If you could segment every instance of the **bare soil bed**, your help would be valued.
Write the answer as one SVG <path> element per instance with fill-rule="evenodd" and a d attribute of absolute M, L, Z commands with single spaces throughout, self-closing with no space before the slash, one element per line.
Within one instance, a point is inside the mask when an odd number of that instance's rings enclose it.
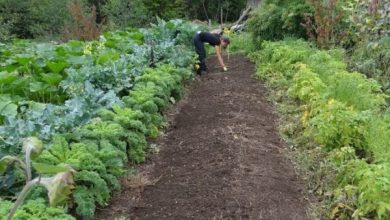
<path fill-rule="evenodd" d="M 227 63 L 230 68 L 227 73 L 220 72 L 215 56 L 208 59 L 209 72 L 191 85 L 190 91 L 185 98 L 167 113 L 170 124 L 165 134 L 154 142 L 160 148 L 159 153 L 151 156 L 146 163 L 136 168 L 140 174 L 124 181 L 122 192 L 114 197 L 110 205 L 97 213 L 96 219 L 114 219 L 121 216 L 134 220 L 143 220 L 228 219 L 304 220 L 309 218 L 307 214 L 307 204 L 303 194 L 304 186 L 294 170 L 292 163 L 285 154 L 285 146 L 277 131 L 277 118 L 274 107 L 266 98 L 266 89 L 258 80 L 251 78 L 255 70 L 254 65 L 245 57 L 237 55 L 231 57 Z"/>

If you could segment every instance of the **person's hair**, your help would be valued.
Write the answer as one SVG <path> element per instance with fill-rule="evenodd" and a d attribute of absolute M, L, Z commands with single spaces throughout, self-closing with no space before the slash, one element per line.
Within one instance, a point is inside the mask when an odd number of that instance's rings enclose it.
<path fill-rule="evenodd" d="M 230 39 L 226 37 L 221 37 L 221 40 L 227 43 L 228 44 L 230 44 Z"/>

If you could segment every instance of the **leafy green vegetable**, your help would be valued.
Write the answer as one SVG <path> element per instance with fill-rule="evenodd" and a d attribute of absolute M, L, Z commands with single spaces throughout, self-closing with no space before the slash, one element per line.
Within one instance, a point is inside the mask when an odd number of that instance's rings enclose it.
<path fill-rule="evenodd" d="M 65 213 L 64 209 L 61 208 L 49 207 L 47 203 L 44 199 L 38 199 L 34 200 L 30 200 L 17 211 L 13 219 L 18 220 L 50 220 L 54 219 L 63 220 L 75 220 L 75 218 Z M 8 213 L 12 205 L 12 203 L 8 201 L 2 200 L 0 197 L 0 215 L 2 220 L 5 220 Z"/>
<path fill-rule="evenodd" d="M 327 206 L 326 216 L 337 219 L 363 219 L 368 218 L 377 220 L 386 219 L 390 216 L 390 203 L 389 190 L 390 186 L 389 139 L 390 130 L 389 123 L 389 114 L 384 111 L 388 106 L 385 100 L 389 97 L 382 92 L 378 83 L 357 72 L 348 72 L 340 50 L 321 51 L 301 40 L 286 40 L 278 42 L 264 42 L 262 50 L 252 53 L 251 57 L 257 64 L 257 76 L 265 80 L 273 92 L 274 97 L 280 104 L 282 113 L 286 113 L 290 123 L 284 127 L 291 136 L 293 144 L 302 152 L 305 163 L 310 164 L 311 182 L 314 186 L 316 193 L 322 195 L 325 190 L 332 207 Z"/>
<path fill-rule="evenodd" d="M 90 42 L 70 41 L 64 44 L 40 44 L 24 41 L 5 46 L 4 53 L 0 54 L 0 81 L 0 97 L 3 97 L 4 114 L 0 113 L 1 118 L 0 133 L 0 155 L 20 155 L 22 151 L 23 139 L 29 136 L 38 136 L 46 145 L 38 150 L 43 152 L 35 158 L 37 152 L 31 151 L 34 157 L 32 175 L 41 174 L 42 183 L 49 189 L 49 202 L 54 205 L 71 202 L 79 216 L 85 219 L 93 218 L 96 205 L 105 206 L 109 199 L 111 191 L 120 188 L 119 178 L 123 177 L 127 162 L 138 163 L 144 161 L 147 144 L 146 137 L 157 137 L 164 121 L 162 113 L 174 100 L 180 98 L 183 80 L 191 79 L 191 64 L 197 59 L 191 48 L 181 44 L 190 42 L 195 29 L 190 23 L 177 20 L 170 22 L 159 20 L 158 24 L 148 29 L 132 29 L 107 33 L 98 40 Z M 5 176 L 0 178 L 0 183 L 6 185 L 5 189 L 16 193 L 26 179 L 15 176 L 23 173 L 23 168 L 15 166 L 15 160 L 8 160 L 6 156 L 0 167 Z M 34 193 L 33 198 L 45 196 L 45 193 Z M 73 172 L 69 172 L 70 166 L 76 171 L 73 184 Z M 183 34 L 175 35 L 176 30 L 181 30 Z M 70 194 L 73 201 L 67 201 Z"/>

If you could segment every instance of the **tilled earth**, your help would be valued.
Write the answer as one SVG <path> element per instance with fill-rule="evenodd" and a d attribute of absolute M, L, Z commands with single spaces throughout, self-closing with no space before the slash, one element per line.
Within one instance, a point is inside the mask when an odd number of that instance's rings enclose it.
<path fill-rule="evenodd" d="M 208 59 L 209 72 L 204 76 L 200 77 L 193 83 L 187 96 L 167 113 L 170 123 L 165 135 L 154 141 L 160 152 L 150 157 L 146 163 L 136 169 L 142 174 L 124 181 L 124 188 L 120 194 L 114 196 L 111 205 L 98 211 L 96 219 L 114 219 L 122 216 L 132 220 L 141 220 L 230 219 L 307 220 L 307 204 L 303 196 L 304 185 L 295 172 L 292 164 L 285 154 L 285 146 L 278 134 L 276 126 L 277 118 L 274 107 L 266 98 L 266 90 L 260 82 L 252 77 L 255 71 L 254 65 L 246 57 L 236 55 L 227 62 L 230 70 L 226 73 L 221 72 L 215 57 Z"/>

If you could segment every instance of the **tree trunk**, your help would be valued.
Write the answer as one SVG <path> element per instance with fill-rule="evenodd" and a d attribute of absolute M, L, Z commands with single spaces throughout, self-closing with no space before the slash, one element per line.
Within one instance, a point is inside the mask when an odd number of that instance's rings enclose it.
<path fill-rule="evenodd" d="M 234 22 L 230 28 L 234 28 L 233 29 L 238 26 L 245 26 L 246 20 L 249 15 L 250 12 L 255 10 L 260 5 L 261 1 L 262 0 L 247 0 L 247 5 L 245 9 L 242 12 L 240 16 L 236 22 Z M 221 25 L 220 29 L 216 29 L 211 31 L 213 33 L 218 33 L 222 32 L 222 7 L 221 10 Z M 219 1 L 218 1 L 219 3 L 221 2 Z M 220 7 L 220 4 L 219 5 Z M 219 10 L 219 7 L 218 8 Z"/>
<path fill-rule="evenodd" d="M 257 8 L 259 5 L 261 1 L 262 0 L 247 0 L 247 7 L 251 7 L 253 9 Z"/>
<path fill-rule="evenodd" d="M 241 14 L 239 18 L 235 23 L 234 21 L 234 25 L 237 25 L 241 23 L 243 19 L 247 17 L 249 13 L 252 9 L 251 7 L 247 7 Z"/>

